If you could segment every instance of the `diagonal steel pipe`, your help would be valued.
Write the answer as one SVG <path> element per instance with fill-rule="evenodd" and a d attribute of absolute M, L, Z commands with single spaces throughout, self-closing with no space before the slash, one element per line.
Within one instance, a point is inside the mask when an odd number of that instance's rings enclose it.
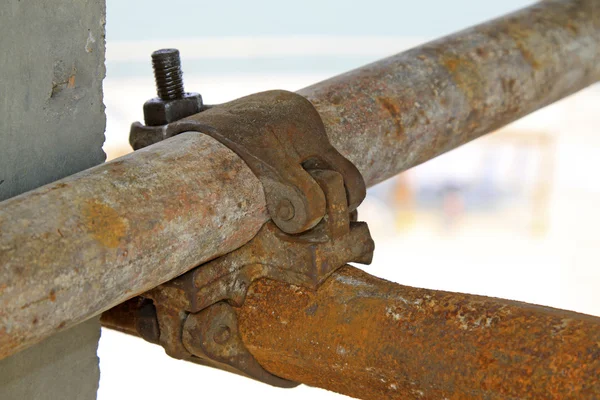
<path fill-rule="evenodd" d="M 242 308 L 238 310 L 240 328 L 245 345 L 264 368 L 281 377 L 366 400 L 395 399 L 594 399 L 600 398 L 600 318 L 508 300 L 403 286 L 374 277 L 356 268 L 348 266 L 339 270 L 315 292 L 275 281 L 262 280 L 252 286 Z"/>
<path fill-rule="evenodd" d="M 205 261 L 232 250 L 250 240 L 267 218 L 261 186 L 245 164 L 224 146 L 198 133 L 186 133 L 122 158 L 0 203 L 0 359 L 175 277 Z M 548 0 L 522 11 L 417 48 L 301 90 L 322 115 L 332 144 L 359 167 L 369 186 L 478 137 L 600 80 L 600 7 L 596 0 Z"/>
<path fill-rule="evenodd" d="M 523 10 L 390 57 L 319 83 L 298 91 L 313 103 L 323 118 L 329 138 L 338 150 L 358 167 L 368 184 L 372 185 L 488 133 L 600 80 L 600 3 L 593 0 L 547 0 Z"/>
<path fill-rule="evenodd" d="M 236 310 L 241 335 L 245 346 L 265 369 L 280 377 L 366 400 L 389 399 L 539 399 L 596 399 L 600 394 L 600 318 L 567 311 L 496 298 L 403 286 L 374 277 L 354 267 L 346 266 L 338 270 L 315 291 L 269 279 L 257 280 L 250 287 L 244 304 Z M 105 312 L 101 319 L 103 326 L 139 337 L 135 322 L 140 302 L 134 299 Z"/>

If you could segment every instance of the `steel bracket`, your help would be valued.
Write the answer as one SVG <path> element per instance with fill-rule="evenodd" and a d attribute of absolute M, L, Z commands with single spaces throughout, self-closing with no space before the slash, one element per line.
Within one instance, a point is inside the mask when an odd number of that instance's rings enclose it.
<path fill-rule="evenodd" d="M 170 356 L 216 367 L 244 375 L 275 386 L 292 387 L 298 384 L 276 376 L 263 369 L 244 345 L 237 323 L 236 308 L 242 305 L 252 282 L 264 278 L 277 280 L 314 290 L 336 270 L 350 262 L 371 263 L 374 246 L 366 223 L 356 221 L 356 208 L 364 197 L 365 184 L 358 170 L 329 144 L 320 116 L 306 99 L 290 92 L 272 91 L 243 98 L 161 127 L 149 127 L 137 123 L 132 126 L 131 141 L 138 148 L 186 131 L 196 131 L 210 134 L 242 157 L 263 184 L 272 220 L 266 223 L 252 240 L 240 248 L 202 265 L 145 293 L 134 301 L 133 327 L 136 332 L 148 341 L 162 345 Z"/>

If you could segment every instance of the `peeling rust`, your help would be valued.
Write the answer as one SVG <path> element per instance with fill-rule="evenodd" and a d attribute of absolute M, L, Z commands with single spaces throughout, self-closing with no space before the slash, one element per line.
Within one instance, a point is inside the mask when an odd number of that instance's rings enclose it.
<path fill-rule="evenodd" d="M 240 331 L 246 346 L 263 367 L 278 376 L 363 399 L 600 399 L 600 318 L 556 309 L 500 299 L 408 287 L 381 280 L 349 266 L 335 273 L 315 292 L 296 286 L 263 279 L 251 286 L 244 304 L 238 311 Z"/>

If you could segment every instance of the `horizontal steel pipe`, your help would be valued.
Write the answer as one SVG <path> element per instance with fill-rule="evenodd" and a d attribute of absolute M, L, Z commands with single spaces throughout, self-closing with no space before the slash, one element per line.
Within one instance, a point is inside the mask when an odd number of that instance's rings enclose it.
<path fill-rule="evenodd" d="M 112 162 L 91 169 L 3 202 L 0 208 L 0 358 L 7 356 L 56 332 L 69 327 L 195 267 L 202 262 L 241 246 L 255 235 L 267 218 L 262 187 L 245 163 L 231 151 L 210 137 L 196 133 L 186 133 Z"/>
<path fill-rule="evenodd" d="M 494 130 L 600 80 L 600 3 L 596 0 L 546 0 L 521 11 L 424 45 L 319 83 L 299 91 L 313 103 L 322 116 L 330 139 L 336 148 L 359 168 L 368 185 L 372 185 Z"/>
<path fill-rule="evenodd" d="M 176 276 L 202 262 L 248 242 L 267 218 L 261 186 L 241 160 L 214 140 L 200 135 L 186 134 L 1 203 L 0 210 L 0 359 Z M 529 9 L 390 58 L 302 90 L 321 113 L 333 145 L 356 164 L 371 185 L 481 135 L 600 79 L 600 14 L 595 0 L 547 0 Z"/>
<path fill-rule="evenodd" d="M 264 368 L 277 376 L 366 400 L 399 399 L 600 399 L 600 318 L 507 300 L 408 287 L 381 280 L 348 265 L 334 274 L 316 292 L 274 281 L 262 280 L 252 286 L 243 306 L 239 311 L 239 326 L 245 345 Z"/>

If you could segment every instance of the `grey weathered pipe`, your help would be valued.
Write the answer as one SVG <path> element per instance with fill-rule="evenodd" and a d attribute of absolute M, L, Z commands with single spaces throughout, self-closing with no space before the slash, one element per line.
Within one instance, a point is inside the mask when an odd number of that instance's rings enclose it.
<path fill-rule="evenodd" d="M 197 133 L 186 133 L 179 136 L 0 203 L 0 358 L 7 356 L 56 332 L 82 321 L 186 271 L 202 262 L 241 246 L 256 234 L 268 217 L 261 185 L 245 163 L 234 153 L 210 137 Z"/>
<path fill-rule="evenodd" d="M 372 185 L 494 130 L 600 80 L 600 0 L 546 0 L 526 9 L 418 47 L 324 81 L 298 91 L 313 103 L 323 118 L 330 139 L 337 149 L 358 167 L 368 184 Z"/>
<path fill-rule="evenodd" d="M 207 136 L 189 133 L 0 203 L 0 359 L 88 318 L 176 276 L 209 259 L 236 248 L 253 237 L 267 217 L 261 187 L 246 165 L 227 149 Z M 547 0 L 527 9 L 350 72 L 299 91 L 311 100 L 323 117 L 332 144 L 359 167 L 369 186 L 484 134 L 600 80 L 600 4 L 595 0 Z"/>

